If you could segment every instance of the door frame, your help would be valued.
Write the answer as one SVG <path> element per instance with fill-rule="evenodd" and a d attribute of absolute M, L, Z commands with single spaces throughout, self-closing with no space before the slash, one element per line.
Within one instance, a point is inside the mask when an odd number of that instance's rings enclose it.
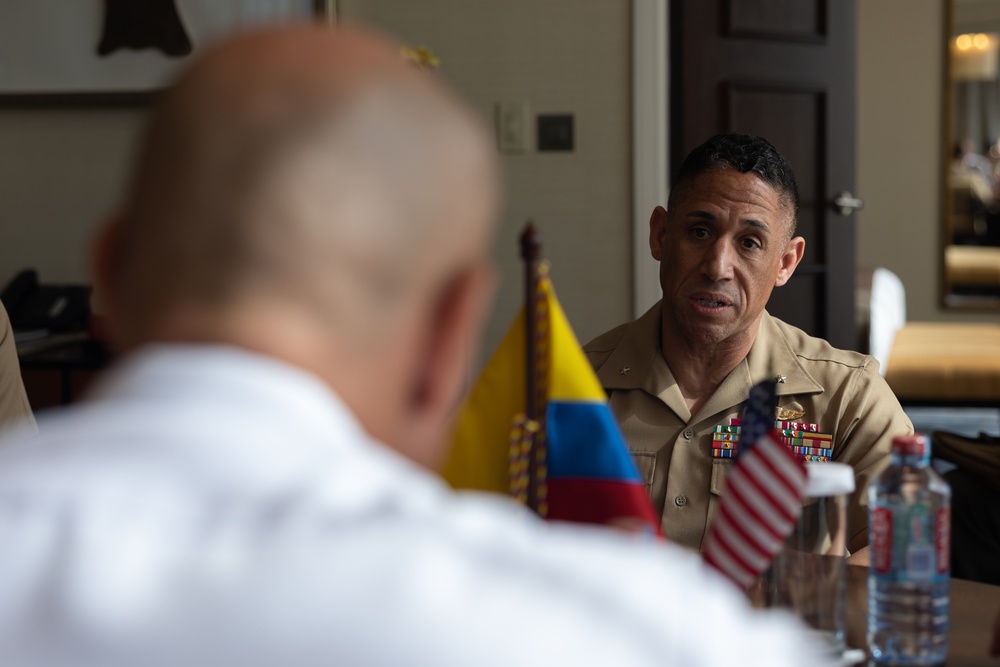
<path fill-rule="evenodd" d="M 637 318 L 660 298 L 658 263 L 651 257 L 648 243 L 650 214 L 656 205 L 666 205 L 669 188 L 669 63 L 668 59 L 669 21 L 669 0 L 632 0 L 632 156 L 633 178 L 632 229 L 632 314 Z"/>

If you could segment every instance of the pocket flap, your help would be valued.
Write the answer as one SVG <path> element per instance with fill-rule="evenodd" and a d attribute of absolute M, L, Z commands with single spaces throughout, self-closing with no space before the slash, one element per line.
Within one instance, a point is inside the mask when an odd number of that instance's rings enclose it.
<path fill-rule="evenodd" d="M 645 484 L 647 491 L 651 488 L 655 469 L 656 457 L 656 453 L 631 452 L 640 476 Z"/>

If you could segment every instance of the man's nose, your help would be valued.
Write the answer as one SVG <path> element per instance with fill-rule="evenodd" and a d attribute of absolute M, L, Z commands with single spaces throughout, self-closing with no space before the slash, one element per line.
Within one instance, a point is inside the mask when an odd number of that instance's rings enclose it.
<path fill-rule="evenodd" d="M 713 281 L 727 280 L 733 277 L 734 250 L 728 240 L 724 238 L 719 238 L 708 248 L 702 262 L 702 270 L 706 277 Z"/>

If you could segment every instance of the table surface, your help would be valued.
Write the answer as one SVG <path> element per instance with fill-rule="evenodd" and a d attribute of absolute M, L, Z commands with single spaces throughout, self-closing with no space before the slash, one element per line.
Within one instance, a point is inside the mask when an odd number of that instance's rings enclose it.
<path fill-rule="evenodd" d="M 1000 610 L 1000 587 L 952 578 L 950 586 L 950 611 L 948 667 L 1000 667 L 1000 658 L 989 658 L 988 653 L 994 621 Z M 849 646 L 864 646 L 867 626 L 867 583 L 868 567 L 848 566 L 847 571 L 847 642 Z"/>

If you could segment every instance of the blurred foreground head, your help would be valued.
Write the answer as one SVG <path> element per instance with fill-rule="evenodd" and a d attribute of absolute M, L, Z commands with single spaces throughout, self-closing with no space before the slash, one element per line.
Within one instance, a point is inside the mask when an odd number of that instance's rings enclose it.
<path fill-rule="evenodd" d="M 297 25 L 236 36 L 207 53 L 166 93 L 152 115 L 121 213 L 105 230 L 95 248 L 95 283 L 108 313 L 112 334 L 123 351 L 156 341 L 215 343 L 241 346 L 304 368 L 330 384 L 374 436 L 421 463 L 436 466 L 443 432 L 462 386 L 492 289 L 492 271 L 487 258 L 497 197 L 495 166 L 487 135 L 463 106 L 437 80 L 400 60 L 398 46 L 356 29 Z"/>

